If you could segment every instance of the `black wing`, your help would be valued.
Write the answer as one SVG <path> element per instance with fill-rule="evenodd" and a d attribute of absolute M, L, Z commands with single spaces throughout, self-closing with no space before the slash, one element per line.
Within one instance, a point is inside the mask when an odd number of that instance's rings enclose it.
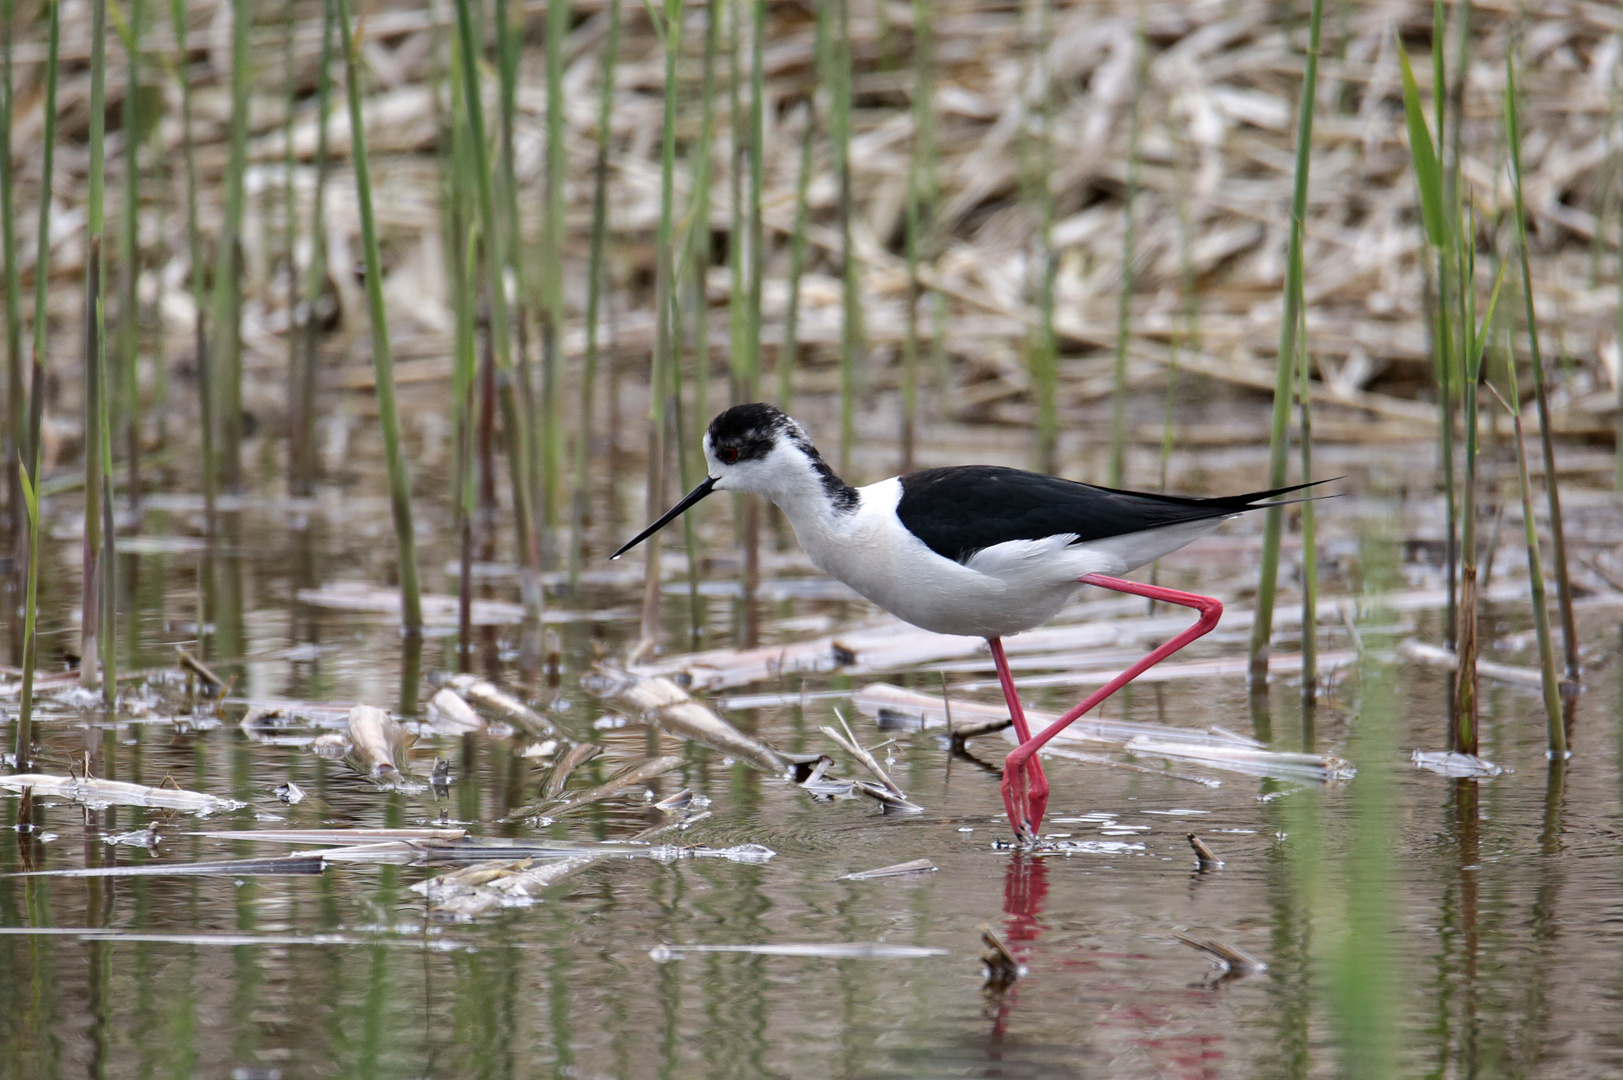
<path fill-rule="evenodd" d="M 1075 533 L 1079 544 L 1165 526 L 1232 515 L 1247 510 L 1265 508 L 1258 502 L 1314 485 L 1303 484 L 1233 496 L 1202 498 L 1118 490 L 1000 466 L 960 466 L 919 471 L 901 477 L 902 493 L 896 511 L 903 524 L 935 553 L 961 563 L 978 551 L 1007 541 L 1040 539 L 1058 534 Z"/>

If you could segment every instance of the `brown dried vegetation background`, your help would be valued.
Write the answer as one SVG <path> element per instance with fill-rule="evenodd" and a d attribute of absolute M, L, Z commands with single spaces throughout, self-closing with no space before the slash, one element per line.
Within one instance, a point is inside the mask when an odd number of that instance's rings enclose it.
<path fill-rule="evenodd" d="M 1054 78 L 1053 173 L 1062 426 L 1077 426 L 1110 390 L 1122 254 L 1130 113 L 1136 104 L 1142 125 L 1129 380 L 1147 393 L 1135 414 L 1138 437 L 1159 443 L 1159 390 L 1175 355 L 1191 420 L 1217 383 L 1266 395 L 1274 380 L 1306 6 L 1251 0 L 1057 4 L 1051 41 L 1037 41 L 1020 6 L 938 0 L 936 105 L 941 201 L 924 282 L 947 298 L 947 386 L 925 391 L 927 416 L 1030 423 L 1026 354 L 1035 324 L 1036 211 L 1021 195 L 1021 157 L 1048 69 Z M 1477 226 L 1483 282 L 1514 249 L 1502 111 L 1505 51 L 1519 40 L 1528 203 L 1539 314 L 1562 429 L 1608 438 L 1618 382 L 1619 8 L 1605 3 L 1475 4 L 1459 154 Z M 1337 5 L 1326 19 L 1307 225 L 1307 337 L 1320 401 L 1342 403 L 1315 426 L 1320 439 L 1433 430 L 1425 257 L 1403 117 L 1397 48 L 1407 47 L 1429 102 L 1431 5 L 1410 1 Z M 371 4 L 363 16 L 368 127 L 399 376 L 415 408 L 445 399 L 452 326 L 441 199 L 472 196 L 442 190 L 438 156 L 449 99 L 444 80 L 454 15 L 443 3 L 414 8 Z M 910 6 L 853 2 L 855 247 L 862 261 L 868 390 L 895 387 L 907 285 L 901 242 L 912 128 Z M 627 2 L 614 116 L 606 339 L 626 380 L 613 415 L 638 416 L 650 354 L 664 52 L 642 6 Z M 280 430 L 290 317 L 282 275 L 283 113 L 280 6 L 256 13 L 243 329 L 248 403 L 262 434 Z M 59 153 L 52 228 L 51 429 L 66 446 L 76 440 L 86 190 L 89 3 L 65 0 Z M 140 235 L 146 385 L 156 356 L 183 380 L 192 365 L 178 85 L 161 63 L 146 64 L 152 129 Z M 781 340 L 800 136 L 815 83 L 813 6 L 775 1 L 768 6 L 765 217 L 771 257 L 764 297 L 764 364 L 769 372 Z M 576 2 L 567 49 L 567 380 L 581 357 L 603 1 Z M 361 257 L 345 113 L 335 93 L 326 243 L 340 312 L 327 346 L 321 412 L 369 386 L 363 291 L 349 271 Z M 145 50 L 175 62 L 196 90 L 205 235 L 220 221 L 229 104 L 230 8 L 191 3 L 191 55 L 175 58 L 167 20 L 153 12 Z M 808 394 L 835 390 L 841 316 L 835 183 L 825 133 L 816 144 L 797 385 Z M 44 45 L 41 5 L 25 2 L 18 21 L 15 128 L 20 263 L 26 291 L 33 269 Z M 544 202 L 544 5 L 527 3 L 515 157 L 528 248 L 535 249 Z M 299 95 L 294 135 L 301 222 L 313 191 L 320 5 L 302 0 L 292 6 Z M 699 121 L 703 5 L 689 4 L 681 65 L 677 196 L 685 202 Z M 712 306 L 726 306 L 731 152 L 724 100 L 719 101 L 710 214 L 718 256 L 708 283 Z M 108 48 L 108 221 L 118 220 L 123 52 Z M 728 350 L 725 318 L 712 319 L 711 358 L 721 372 Z M 1148 51 L 1142 93 L 1135 95 L 1135 37 L 1140 18 Z M 170 407 L 195 411 L 194 395 L 174 391 Z M 486 71 L 487 109 L 495 116 L 496 77 Z"/>

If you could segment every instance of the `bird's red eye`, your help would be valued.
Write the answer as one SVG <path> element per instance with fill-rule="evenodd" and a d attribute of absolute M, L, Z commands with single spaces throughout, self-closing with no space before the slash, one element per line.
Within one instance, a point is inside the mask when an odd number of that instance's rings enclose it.
<path fill-rule="evenodd" d="M 723 447 L 717 453 L 718 458 L 723 462 L 729 464 L 735 463 L 738 458 L 738 450 L 733 447 Z"/>

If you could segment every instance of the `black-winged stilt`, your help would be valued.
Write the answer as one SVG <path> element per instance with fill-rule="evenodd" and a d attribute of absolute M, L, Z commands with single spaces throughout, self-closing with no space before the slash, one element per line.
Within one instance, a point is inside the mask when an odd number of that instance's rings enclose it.
<path fill-rule="evenodd" d="M 1002 789 L 1011 824 L 1022 839 L 1038 834 L 1050 789 L 1035 754 L 1049 739 L 1147 669 L 1215 628 L 1223 608 L 1216 598 L 1120 579 L 1121 575 L 1187 545 L 1235 514 L 1272 505 L 1260 501 L 1302 489 L 1306 484 L 1234 496 L 1197 498 L 1109 489 L 1011 468 L 977 465 L 928 469 L 853 489 L 833 472 L 797 422 L 769 404 L 755 403 L 731 407 L 714 418 L 703 440 L 709 475 L 671 509 L 614 554 L 617 559 L 715 490 L 766 496 L 784 512 L 812 563 L 881 607 L 918 627 L 941 633 L 986 638 L 1020 745 L 1006 759 Z M 1066 605 L 1081 585 L 1097 585 L 1198 610 L 1199 621 L 1106 683 L 1044 730 L 1032 735 L 1000 639 L 1044 624 Z"/>

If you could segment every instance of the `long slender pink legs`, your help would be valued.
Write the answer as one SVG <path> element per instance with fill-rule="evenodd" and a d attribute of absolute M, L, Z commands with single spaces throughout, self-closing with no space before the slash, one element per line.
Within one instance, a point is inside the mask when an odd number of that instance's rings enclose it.
<path fill-rule="evenodd" d="M 1000 638 L 989 638 L 988 643 L 1019 743 L 1022 747 L 1032 739 L 1031 733 Z M 1048 785 L 1039 761 L 1032 757 L 1028 767 L 1030 787 L 1043 791 L 1045 802 Z M 1006 765 L 1003 786 L 1006 805 L 1008 805 L 1009 775 Z M 1021 835 L 1019 821 L 1011 813 L 1010 822 L 1015 825 L 1017 835 Z"/>
<path fill-rule="evenodd" d="M 1079 579 L 1081 583 L 1142 596 L 1199 610 L 1201 616 L 1193 626 L 1166 642 L 1087 697 L 1044 730 L 1032 736 L 1021 708 L 1000 642 L 991 640 L 992 652 L 1021 744 L 1007 756 L 1001 789 L 1011 824 L 1020 839 L 1035 838 L 1040 829 L 1050 788 L 1036 758 L 1037 751 L 1061 731 L 1146 670 L 1215 628 L 1223 612 L 1222 602 L 1214 598 L 1091 573 Z"/>

